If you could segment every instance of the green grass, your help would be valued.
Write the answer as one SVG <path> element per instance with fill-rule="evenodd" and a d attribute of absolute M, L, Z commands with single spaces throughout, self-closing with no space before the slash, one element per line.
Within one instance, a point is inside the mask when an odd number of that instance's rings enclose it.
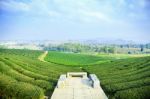
<path fill-rule="evenodd" d="M 46 61 L 54 63 L 63 65 L 76 66 L 91 65 L 97 64 L 103 62 L 110 61 L 108 60 L 113 60 L 113 58 L 105 56 L 96 56 L 92 55 L 80 54 L 71 53 L 67 53 L 59 52 L 52 51 L 48 52 L 48 54 L 45 59 Z"/>
<path fill-rule="evenodd" d="M 143 57 L 150 56 L 150 54 L 112 54 L 108 53 L 110 54 L 102 53 L 104 54 L 101 53 L 99 54 L 98 54 L 95 56 L 103 57 L 111 59 L 125 59 L 130 58 Z"/>
<path fill-rule="evenodd" d="M 24 98 L 28 99 L 32 98 L 33 99 L 43 99 L 45 94 L 51 96 L 58 79 L 60 75 L 66 73 L 70 71 L 78 72 L 79 71 L 83 71 L 96 74 L 100 80 L 102 87 L 109 98 L 110 99 L 149 99 L 150 97 L 150 56 L 140 56 L 116 55 L 110 54 L 108 55 L 104 54 L 93 56 L 89 55 L 54 52 L 49 52 L 48 56 L 44 59 L 50 62 L 42 62 L 38 60 L 38 56 L 45 52 L 41 51 L 23 50 L 12 50 L 0 49 L 0 97 L 5 99 L 9 98 L 20 99 Z"/>

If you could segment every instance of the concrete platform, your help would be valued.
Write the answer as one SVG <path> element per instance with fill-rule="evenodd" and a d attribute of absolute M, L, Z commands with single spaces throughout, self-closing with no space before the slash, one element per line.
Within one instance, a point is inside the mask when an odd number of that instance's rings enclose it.
<path fill-rule="evenodd" d="M 97 87 L 93 87 L 93 82 L 91 78 L 87 77 L 85 77 L 85 72 L 83 73 L 84 75 L 83 77 L 77 76 L 67 77 L 66 75 L 66 79 L 64 74 L 62 77 L 61 75 L 60 79 L 61 77 L 61 80 L 58 81 L 59 83 L 55 89 L 51 98 L 52 99 L 108 99 L 107 97 L 100 86 L 100 85 Z M 75 72 L 75 75 L 77 75 L 80 73 L 76 74 Z M 62 85 L 60 85 L 61 83 L 62 82 Z M 71 74 L 66 74 L 69 75 Z M 62 78 L 63 76 L 63 80 L 62 79 Z M 74 75 L 74 73 L 72 74 Z M 82 74 L 81 72 L 80 74 Z M 64 77 L 65 79 L 64 81 Z"/>

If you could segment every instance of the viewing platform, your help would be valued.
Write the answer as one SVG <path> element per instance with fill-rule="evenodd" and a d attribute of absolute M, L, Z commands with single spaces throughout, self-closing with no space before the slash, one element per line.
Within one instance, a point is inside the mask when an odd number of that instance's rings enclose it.
<path fill-rule="evenodd" d="M 89 77 L 88 77 L 86 72 L 69 72 L 66 74 L 62 74 L 59 79 L 56 87 L 52 95 L 51 99 L 108 99 L 101 87 L 100 85 L 100 81 L 99 80 L 95 74 L 90 74 Z"/>

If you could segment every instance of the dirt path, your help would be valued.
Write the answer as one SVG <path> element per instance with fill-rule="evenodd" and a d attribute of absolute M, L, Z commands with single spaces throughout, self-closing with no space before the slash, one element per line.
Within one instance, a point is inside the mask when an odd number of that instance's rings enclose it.
<path fill-rule="evenodd" d="M 45 51 L 43 54 L 38 57 L 39 60 L 45 62 L 46 62 L 44 59 L 48 53 L 48 51 Z"/>

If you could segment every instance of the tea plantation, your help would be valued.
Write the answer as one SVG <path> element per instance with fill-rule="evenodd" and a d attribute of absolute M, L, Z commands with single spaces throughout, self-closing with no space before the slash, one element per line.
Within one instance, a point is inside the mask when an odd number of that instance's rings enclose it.
<path fill-rule="evenodd" d="M 45 52 L 41 51 L 23 50 L 17 50 L 11 49 L 13 50 L 0 49 L 0 98 L 5 99 L 43 99 L 45 95 L 50 97 L 53 91 L 55 86 L 56 86 L 57 80 L 61 74 L 71 71 L 77 72 L 78 71 L 84 71 L 89 73 L 93 73 L 97 75 L 101 82 L 101 85 L 107 95 L 109 99 L 149 99 L 150 97 L 150 57 L 148 56 L 143 57 L 119 59 L 109 58 L 109 54 L 107 57 L 96 56 L 77 54 L 65 53 L 53 52 L 49 52 L 45 59 L 45 60 L 49 62 L 42 62 L 38 60 L 38 56 Z"/>
<path fill-rule="evenodd" d="M 64 65 L 75 66 L 80 66 L 89 65 L 100 64 L 98 63 L 103 62 L 114 59 L 112 57 L 104 56 L 98 56 L 100 57 L 92 55 L 79 54 L 71 53 L 67 53 L 59 52 L 49 51 L 49 52 L 46 58 L 45 59 L 46 61 L 58 64 Z"/>
<path fill-rule="evenodd" d="M 43 99 L 45 94 L 47 96 L 51 96 L 51 95 L 55 86 L 57 82 L 57 80 L 60 75 L 60 74 L 65 73 L 68 71 L 80 71 L 79 68 L 70 67 L 62 66 L 56 64 L 40 62 L 37 58 L 37 57 L 43 53 L 42 51 L 38 51 L 20 50 L 9 50 L 1 49 L 0 52 L 0 98 L 5 99 L 11 98 L 16 99 Z"/>
<path fill-rule="evenodd" d="M 150 57 L 143 57 L 139 58 L 134 58 L 118 60 L 100 64 L 92 66 L 84 67 L 85 71 L 89 72 L 90 73 L 94 73 L 97 75 L 101 82 L 101 85 L 104 90 L 107 94 L 110 99 L 149 99 L 150 97 L 150 93 L 149 95 L 150 89 Z"/>

